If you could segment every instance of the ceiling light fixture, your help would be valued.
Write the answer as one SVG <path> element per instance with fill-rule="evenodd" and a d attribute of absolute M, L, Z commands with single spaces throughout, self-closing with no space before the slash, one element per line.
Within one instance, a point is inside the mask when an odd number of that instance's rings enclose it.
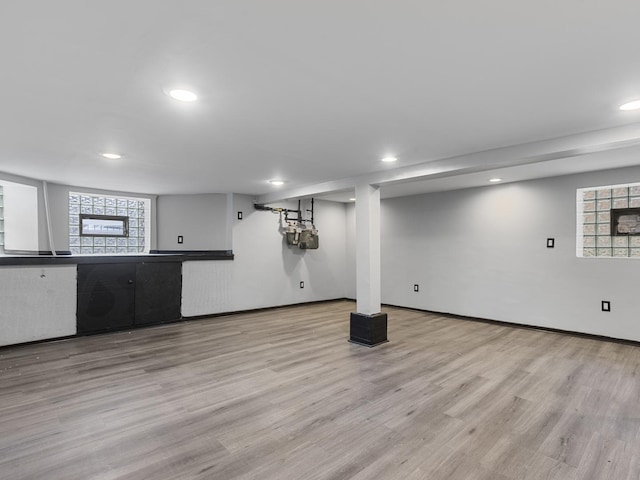
<path fill-rule="evenodd" d="M 383 158 L 382 157 L 381 161 L 386 163 L 390 163 L 398 161 L 397 160 L 397 158 L 392 156 L 388 156 Z"/>
<path fill-rule="evenodd" d="M 272 180 L 271 180 L 268 182 L 275 186 L 282 186 L 285 182 L 283 180 L 279 180 L 276 179 Z"/>
<path fill-rule="evenodd" d="M 356 198 L 349 198 L 350 201 L 356 201 Z"/>
<path fill-rule="evenodd" d="M 636 100 L 636 101 L 629 102 L 624 104 L 619 107 L 620 110 L 627 111 L 636 110 L 640 109 L 640 100 Z"/>
<path fill-rule="evenodd" d="M 493 183 L 497 183 L 502 181 L 502 179 L 500 178 L 493 178 L 489 179 L 489 182 Z"/>
<path fill-rule="evenodd" d="M 118 159 L 122 158 L 122 155 L 114 153 L 102 153 L 101 156 L 108 159 Z"/>
<path fill-rule="evenodd" d="M 176 100 L 184 102 L 192 102 L 197 100 L 198 96 L 194 93 L 190 91 L 181 89 L 172 89 L 167 92 L 169 96 Z"/>

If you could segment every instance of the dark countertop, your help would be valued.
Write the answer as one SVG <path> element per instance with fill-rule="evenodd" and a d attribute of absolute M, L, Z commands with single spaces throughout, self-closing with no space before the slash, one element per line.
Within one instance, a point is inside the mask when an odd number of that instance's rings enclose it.
<path fill-rule="evenodd" d="M 233 260 L 234 256 L 233 251 L 153 251 L 154 253 L 147 254 L 99 255 L 81 255 L 59 254 L 55 256 L 50 254 L 16 255 L 8 255 L 0 256 L 0 266 L 43 265 L 88 264 L 123 263 L 178 262 L 200 260 Z"/>

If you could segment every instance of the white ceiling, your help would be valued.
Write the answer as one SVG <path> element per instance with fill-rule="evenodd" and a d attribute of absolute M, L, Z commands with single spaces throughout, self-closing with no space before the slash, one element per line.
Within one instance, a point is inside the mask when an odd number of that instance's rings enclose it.
<path fill-rule="evenodd" d="M 621 112 L 617 108 L 622 102 L 640 98 L 640 28 L 640 1 L 577 0 L 521 2 L 510 0 L 427 2 L 423 0 L 367 1 L 233 0 L 114 0 L 103 2 L 80 0 L 3 0 L 0 4 L 0 171 L 60 183 L 151 194 L 225 192 L 265 195 L 275 189 L 266 181 L 281 176 L 289 189 L 387 171 L 456 156 L 640 122 L 640 112 Z M 522 178 L 550 175 L 590 163 L 558 159 L 519 169 Z M 445 179 L 389 185 L 396 195 L 449 187 Z M 187 87 L 199 93 L 199 102 L 179 104 L 162 92 L 169 87 Z M 126 158 L 110 162 L 97 154 L 107 151 L 122 152 Z M 594 154 L 590 162 L 608 169 L 607 155 Z M 378 161 L 390 153 L 400 158 L 392 167 Z M 629 155 L 625 164 L 640 164 L 640 157 Z"/>

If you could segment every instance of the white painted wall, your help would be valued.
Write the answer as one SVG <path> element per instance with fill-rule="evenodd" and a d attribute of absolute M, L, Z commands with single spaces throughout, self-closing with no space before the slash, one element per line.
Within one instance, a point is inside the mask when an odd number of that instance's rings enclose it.
<path fill-rule="evenodd" d="M 227 250 L 227 196 L 223 194 L 202 194 L 200 195 L 167 195 L 159 196 L 157 200 L 158 213 L 157 218 L 157 245 L 159 250 Z M 183 244 L 177 243 L 178 236 L 183 236 Z"/>
<path fill-rule="evenodd" d="M 50 209 L 53 237 L 56 250 L 69 250 L 68 213 L 68 196 L 70 191 L 92 194 L 99 194 L 121 196 L 131 196 L 150 199 L 151 205 L 151 211 L 152 225 L 150 249 L 156 249 L 156 196 L 152 195 L 94 189 L 57 184 L 48 183 L 49 205 Z M 35 209 L 37 210 L 37 222 L 30 222 L 28 229 L 32 233 L 21 235 L 29 237 L 32 247 L 37 244 L 37 248 L 19 248 L 19 250 L 52 250 L 49 244 L 42 182 L 38 180 L 4 173 L 0 172 L 0 182 L 11 182 L 35 188 L 37 197 Z M 5 230 L 14 229 L 5 223 Z M 32 203 L 29 208 L 33 209 Z M 34 228 L 38 231 L 34 233 Z"/>
<path fill-rule="evenodd" d="M 63 266 L 13 267 L 7 266 L 0 268 L 0 336 L 0 346 L 71 335 L 76 334 L 76 265 L 66 265 Z"/>
<path fill-rule="evenodd" d="M 346 246 L 345 263 L 345 297 L 351 299 L 356 299 L 356 265 L 355 246 L 356 242 L 355 219 L 355 203 L 350 203 L 345 205 L 345 242 Z M 382 224 L 380 228 L 384 228 Z"/>
<path fill-rule="evenodd" d="M 287 245 L 280 230 L 279 215 L 254 209 L 251 196 L 233 195 L 234 212 L 242 211 L 245 219 L 233 221 L 233 251 L 236 258 L 232 261 L 188 261 L 183 264 L 183 296 L 182 315 L 193 316 L 339 298 L 343 298 L 345 294 L 345 263 L 346 259 L 345 226 L 345 207 L 342 203 L 315 201 L 316 222 L 320 235 L 320 248 L 316 250 L 304 250 Z M 299 281 L 305 281 L 305 289 L 299 289 Z M 289 203 L 288 208 L 297 208 L 297 204 Z M 273 206 L 287 206 L 286 203 Z"/>
<path fill-rule="evenodd" d="M 5 250 L 39 252 L 38 233 L 38 191 L 36 186 L 0 180 L 0 184 L 3 189 L 3 205 L 5 240 Z"/>
<path fill-rule="evenodd" d="M 32 247 L 38 246 L 32 250 L 47 250 L 49 242 L 47 236 L 46 220 L 45 216 L 44 201 L 42 182 L 33 179 L 4 173 L 0 171 L 0 181 L 4 186 L 8 182 L 13 184 L 29 186 L 35 188 L 37 197 L 36 204 L 37 215 L 35 241 L 30 237 L 34 233 L 28 234 Z M 33 225 L 31 219 L 28 229 L 33 230 Z M 27 250 L 20 247 L 18 250 Z M 6 223 L 5 228 L 6 231 Z"/>
<path fill-rule="evenodd" d="M 575 258 L 576 226 L 576 188 L 639 181 L 640 167 L 630 168 L 417 196 L 389 199 L 382 202 L 382 299 L 384 303 L 428 310 L 635 340 L 640 340 L 639 310 L 640 261 L 635 259 L 603 259 Z M 611 313 L 600 312 L 600 300 L 611 300 Z M 546 249 L 546 237 L 556 238 L 556 249 Z M 420 284 L 420 293 L 413 293 L 413 284 Z"/>
<path fill-rule="evenodd" d="M 382 200 L 382 299 L 384 303 L 640 341 L 640 324 L 636 321 L 639 304 L 637 289 L 640 278 L 639 259 L 592 259 L 575 257 L 575 194 L 577 188 L 639 181 L 640 167 L 630 168 L 386 200 Z M 234 261 L 186 261 L 183 270 L 183 316 L 193 316 L 355 296 L 354 206 L 322 201 L 316 203 L 316 224 L 320 231 L 320 249 L 307 251 L 287 246 L 280 231 L 278 215 L 254 210 L 251 196 L 234 195 L 223 203 L 227 223 L 232 212 Z M 1 345 L 75 334 L 75 265 L 50 267 L 0 267 Z M 58 238 L 66 238 L 68 190 L 73 187 L 51 185 L 54 223 L 64 221 L 64 227 L 55 231 Z M 611 313 L 600 312 L 600 300 L 612 301 Z M 546 237 L 556 238 L 556 249 L 546 249 Z M 244 220 L 235 220 L 236 211 L 243 211 Z M 413 293 L 413 283 L 420 284 L 420 293 Z M 298 288 L 301 280 L 305 281 L 305 289 Z"/>

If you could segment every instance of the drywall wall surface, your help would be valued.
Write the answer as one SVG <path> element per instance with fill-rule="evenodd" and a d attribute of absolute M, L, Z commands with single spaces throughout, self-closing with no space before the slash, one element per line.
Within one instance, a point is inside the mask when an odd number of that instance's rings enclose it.
<path fill-rule="evenodd" d="M 156 249 L 156 196 L 144 194 L 96 189 L 51 183 L 47 183 L 48 200 L 51 222 L 51 228 L 55 249 L 59 251 L 69 250 L 69 192 L 71 191 L 89 194 L 144 198 L 149 199 L 151 204 L 150 216 L 151 220 L 151 228 L 150 249 Z M 49 240 L 44 195 L 43 182 L 35 179 L 17 176 L 0 172 L 0 181 L 6 181 L 35 187 L 37 191 L 37 241 L 39 250 L 48 251 L 52 249 Z M 33 231 L 33 226 L 29 226 L 30 230 Z"/>
<path fill-rule="evenodd" d="M 44 339 L 74 335 L 76 331 L 76 265 L 64 265 L 66 266 L 28 267 L 1 267 L 0 272 L 0 329 L 0 345 L 8 345 Z"/>
<path fill-rule="evenodd" d="M 0 180 L 0 184 L 3 189 L 4 237 L 5 250 L 39 252 L 38 228 L 39 224 L 38 201 L 38 190 L 36 186 Z"/>
<path fill-rule="evenodd" d="M 316 250 L 304 250 L 286 244 L 281 230 L 280 215 L 254 209 L 251 196 L 233 195 L 235 218 L 233 225 L 233 249 L 235 257 L 233 261 L 191 261 L 185 263 L 183 273 L 183 316 L 191 316 L 268 307 L 345 297 L 345 209 L 341 203 L 317 201 L 315 205 L 316 225 L 320 234 L 320 248 Z M 284 203 L 273 206 L 297 208 L 297 203 Z M 237 220 L 237 211 L 243 212 L 243 220 Z M 301 280 L 305 286 L 300 288 Z"/>
<path fill-rule="evenodd" d="M 162 195 L 157 198 L 157 244 L 159 250 L 227 250 L 227 194 L 201 194 L 199 195 Z M 178 236 L 182 236 L 183 243 L 178 243 Z"/>
<path fill-rule="evenodd" d="M 629 258 L 577 258 L 575 252 L 576 230 L 576 188 L 639 181 L 640 169 L 636 167 L 463 190 L 391 199 L 382 201 L 382 298 L 385 303 L 422 309 L 634 340 L 640 340 L 640 324 L 637 320 L 639 303 L 640 261 Z M 611 312 L 601 312 L 601 300 L 611 301 Z M 555 248 L 546 248 L 546 238 L 555 238 Z M 413 292 L 413 284 L 419 284 L 419 292 Z"/>
<path fill-rule="evenodd" d="M 355 204 L 351 203 L 345 205 L 345 234 L 346 250 L 345 273 L 345 298 L 356 299 L 356 262 L 355 249 L 356 241 L 355 218 Z"/>
<path fill-rule="evenodd" d="M 27 227 L 32 233 L 28 235 L 30 239 L 29 241 L 32 247 L 37 243 L 35 250 L 49 250 L 49 244 L 44 204 L 44 197 L 43 193 L 42 182 L 34 179 L 8 174 L 0 172 L 0 182 L 5 181 L 32 187 L 36 188 L 37 194 L 37 205 L 35 209 L 37 213 L 35 241 L 31 238 L 33 234 L 33 221 L 29 220 L 30 225 Z M 31 250 L 34 248 L 29 248 L 27 250 Z M 7 226 L 5 224 L 5 231 Z"/>
<path fill-rule="evenodd" d="M 53 184 L 49 184 L 47 188 L 51 223 L 55 248 L 59 251 L 69 251 L 69 187 L 63 185 Z"/>
<path fill-rule="evenodd" d="M 282 225 L 280 214 L 254 210 L 250 196 L 235 196 L 236 210 L 243 211 L 243 220 L 234 222 L 234 259 L 232 302 L 236 310 L 338 298 L 344 297 L 344 273 L 345 253 L 344 230 L 344 207 L 340 203 L 321 201 L 315 202 L 315 224 L 319 231 L 320 244 L 317 250 L 306 250 L 287 245 L 281 230 Z M 291 208 L 297 208 L 297 202 L 276 205 Z M 307 200 L 301 208 L 311 208 Z M 300 289 L 300 281 L 305 281 L 305 289 Z"/>

